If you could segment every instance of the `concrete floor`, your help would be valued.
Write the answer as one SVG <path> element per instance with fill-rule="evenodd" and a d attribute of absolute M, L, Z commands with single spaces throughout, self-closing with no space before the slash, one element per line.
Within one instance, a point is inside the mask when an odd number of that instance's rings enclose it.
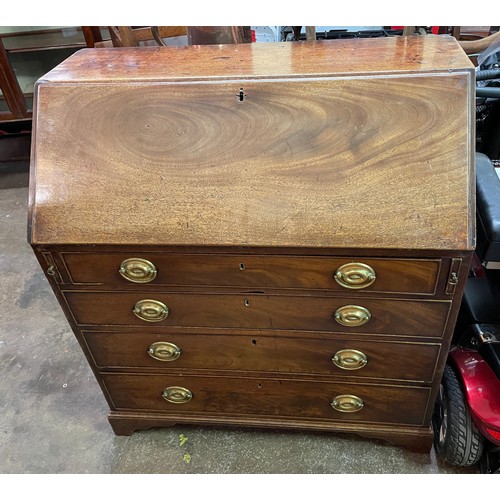
<path fill-rule="evenodd" d="M 26 233 L 29 167 L 24 163 L 0 165 L 0 473 L 60 474 L 170 473 L 311 474 L 421 474 L 479 473 L 476 468 L 461 469 L 448 466 L 432 451 L 430 455 L 413 453 L 378 441 L 336 434 L 257 430 L 253 429 L 176 426 L 169 428 L 136 432 L 131 437 L 115 436 L 106 419 L 108 407 L 89 367 L 27 242 Z M 181 434 L 188 441 L 181 446 Z"/>

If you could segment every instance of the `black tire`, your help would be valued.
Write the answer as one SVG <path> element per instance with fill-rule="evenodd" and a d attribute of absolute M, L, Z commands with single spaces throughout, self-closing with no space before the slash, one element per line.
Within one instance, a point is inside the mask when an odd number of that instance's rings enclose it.
<path fill-rule="evenodd" d="M 474 423 L 466 405 L 460 384 L 452 368 L 448 364 L 445 368 L 433 416 L 434 438 L 434 445 L 437 453 L 451 465 L 460 466 L 472 466 L 479 461 L 483 453 L 484 439 Z"/>

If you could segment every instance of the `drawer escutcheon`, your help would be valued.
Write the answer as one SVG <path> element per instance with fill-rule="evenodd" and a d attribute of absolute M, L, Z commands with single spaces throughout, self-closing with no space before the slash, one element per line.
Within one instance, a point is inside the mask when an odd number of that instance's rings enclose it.
<path fill-rule="evenodd" d="M 344 349 L 336 352 L 332 358 L 333 364 L 339 368 L 345 370 L 358 370 L 362 368 L 367 364 L 368 360 L 366 355 L 362 352 L 357 350 L 351 349 Z"/>
<path fill-rule="evenodd" d="M 151 322 L 158 322 L 162 321 L 168 317 L 170 311 L 168 307 L 162 302 L 150 299 L 146 299 L 139 301 L 134 305 L 133 312 L 138 318 L 144 321 Z"/>
<path fill-rule="evenodd" d="M 172 386 L 164 389 L 162 396 L 165 400 L 171 403 L 178 404 L 183 404 L 189 402 L 193 397 L 192 393 L 189 389 L 182 387 L 176 386 Z"/>
<path fill-rule="evenodd" d="M 176 345 L 172 343 L 168 342 L 156 342 L 151 344 L 147 351 L 150 356 L 155 359 L 160 361 L 167 362 L 173 361 L 179 358 L 182 352 L 180 348 Z"/>
<path fill-rule="evenodd" d="M 134 283 L 147 283 L 153 281 L 157 275 L 157 270 L 155 265 L 151 262 L 145 259 L 139 258 L 130 258 L 125 260 L 120 264 L 119 273 L 123 278 Z"/>
<path fill-rule="evenodd" d="M 334 409 L 340 412 L 347 413 L 353 413 L 359 411 L 364 407 L 364 403 L 362 399 L 354 395 L 343 394 L 345 395 L 338 395 L 332 400 L 331 405 Z"/>
<path fill-rule="evenodd" d="M 335 311 L 333 315 L 335 319 L 340 325 L 348 327 L 357 327 L 366 324 L 371 318 L 371 314 L 368 309 L 361 306 L 355 305 L 347 305 L 339 308 Z"/>
<path fill-rule="evenodd" d="M 350 263 L 342 265 L 335 271 L 334 276 L 335 279 L 338 284 L 345 288 L 352 289 L 362 289 L 371 285 L 376 280 L 376 274 L 373 268 L 367 264 L 357 263 Z"/>

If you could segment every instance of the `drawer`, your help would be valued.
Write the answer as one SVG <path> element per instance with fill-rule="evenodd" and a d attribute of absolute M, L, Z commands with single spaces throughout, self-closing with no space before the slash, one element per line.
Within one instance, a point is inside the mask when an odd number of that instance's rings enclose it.
<path fill-rule="evenodd" d="M 98 368 L 207 369 L 305 373 L 366 378 L 380 378 L 431 383 L 441 344 L 433 343 L 392 342 L 337 339 L 321 340 L 317 339 L 236 335 L 152 334 L 148 333 L 88 332 L 83 334 Z"/>
<path fill-rule="evenodd" d="M 100 292 L 68 291 L 64 294 L 77 323 L 81 325 L 98 325 L 137 326 L 152 328 L 156 326 L 169 327 L 199 327 L 324 331 L 334 331 L 354 333 L 374 333 L 396 335 L 441 336 L 446 323 L 451 301 L 431 301 L 324 297 L 270 295 L 210 294 L 119 292 Z M 135 314 L 134 309 L 146 319 L 141 319 Z M 347 321 L 350 326 L 343 326 Z"/>
<path fill-rule="evenodd" d="M 233 287 L 349 290 L 351 286 L 363 291 L 423 294 L 434 294 L 440 267 L 440 260 L 400 259 L 357 259 L 326 257 L 227 255 L 185 254 L 175 255 L 140 253 L 60 253 L 72 284 L 95 284 L 118 287 L 165 285 L 170 286 L 222 286 Z"/>
<path fill-rule="evenodd" d="M 429 388 L 382 385 L 369 385 L 348 383 L 316 382 L 270 378 L 236 378 L 132 374 L 128 375 L 103 373 L 102 377 L 115 409 L 143 410 L 179 414 L 187 413 L 229 415 L 252 415 L 280 417 L 314 418 L 332 421 L 377 422 L 422 425 L 430 392 Z M 334 401 L 341 409 L 356 410 L 352 412 L 340 411 L 331 406 Z"/>
<path fill-rule="evenodd" d="M 355 377 L 375 379 L 388 379 L 417 382 L 430 383 L 433 378 L 436 363 L 440 350 L 440 344 L 434 343 L 424 343 L 371 341 L 367 341 L 358 339 L 322 340 L 298 338 L 277 338 L 277 346 L 280 372 L 299 373 L 309 373 L 348 377 Z"/>

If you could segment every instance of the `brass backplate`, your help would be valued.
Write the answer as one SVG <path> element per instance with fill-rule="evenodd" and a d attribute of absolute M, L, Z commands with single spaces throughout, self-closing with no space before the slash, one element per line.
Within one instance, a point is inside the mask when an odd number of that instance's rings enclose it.
<path fill-rule="evenodd" d="M 119 270 L 120 275 L 127 280 L 136 283 L 147 283 L 153 281 L 157 275 L 157 270 L 155 265 L 151 262 L 142 258 L 129 258 L 122 261 Z"/>
<path fill-rule="evenodd" d="M 336 352 L 332 358 L 332 361 L 335 366 L 344 370 L 358 370 L 362 368 L 367 364 L 368 360 L 366 355 L 362 352 L 357 350 L 351 349 L 344 349 Z"/>
<path fill-rule="evenodd" d="M 348 263 L 341 266 L 335 271 L 334 276 L 336 282 L 344 288 L 353 289 L 362 289 L 372 285 L 376 278 L 376 274 L 373 268 L 367 264 L 356 262 Z"/>
<path fill-rule="evenodd" d="M 164 389 L 162 396 L 165 400 L 171 403 L 178 404 L 183 404 L 189 402 L 193 396 L 192 392 L 188 389 L 183 387 L 176 386 L 172 386 Z"/>
<path fill-rule="evenodd" d="M 158 322 L 162 321 L 168 317 L 170 311 L 168 307 L 163 303 L 159 301 L 151 299 L 145 299 L 139 301 L 134 305 L 133 309 L 133 313 L 140 319 L 144 321 L 151 322 Z"/>
<path fill-rule="evenodd" d="M 173 361 L 179 358 L 182 352 L 180 348 L 176 345 L 172 343 L 168 342 L 154 342 L 148 349 L 148 354 L 153 358 L 160 361 L 168 362 Z"/>
<path fill-rule="evenodd" d="M 357 327 L 366 324 L 371 318 L 371 314 L 368 309 L 364 307 L 356 305 L 348 305 L 338 308 L 334 313 L 334 318 L 340 325 L 348 327 Z"/>
<path fill-rule="evenodd" d="M 340 412 L 347 413 L 353 413 L 359 411 L 364 407 L 364 403 L 362 399 L 354 395 L 345 394 L 336 396 L 332 401 L 331 405 L 334 409 Z"/>

